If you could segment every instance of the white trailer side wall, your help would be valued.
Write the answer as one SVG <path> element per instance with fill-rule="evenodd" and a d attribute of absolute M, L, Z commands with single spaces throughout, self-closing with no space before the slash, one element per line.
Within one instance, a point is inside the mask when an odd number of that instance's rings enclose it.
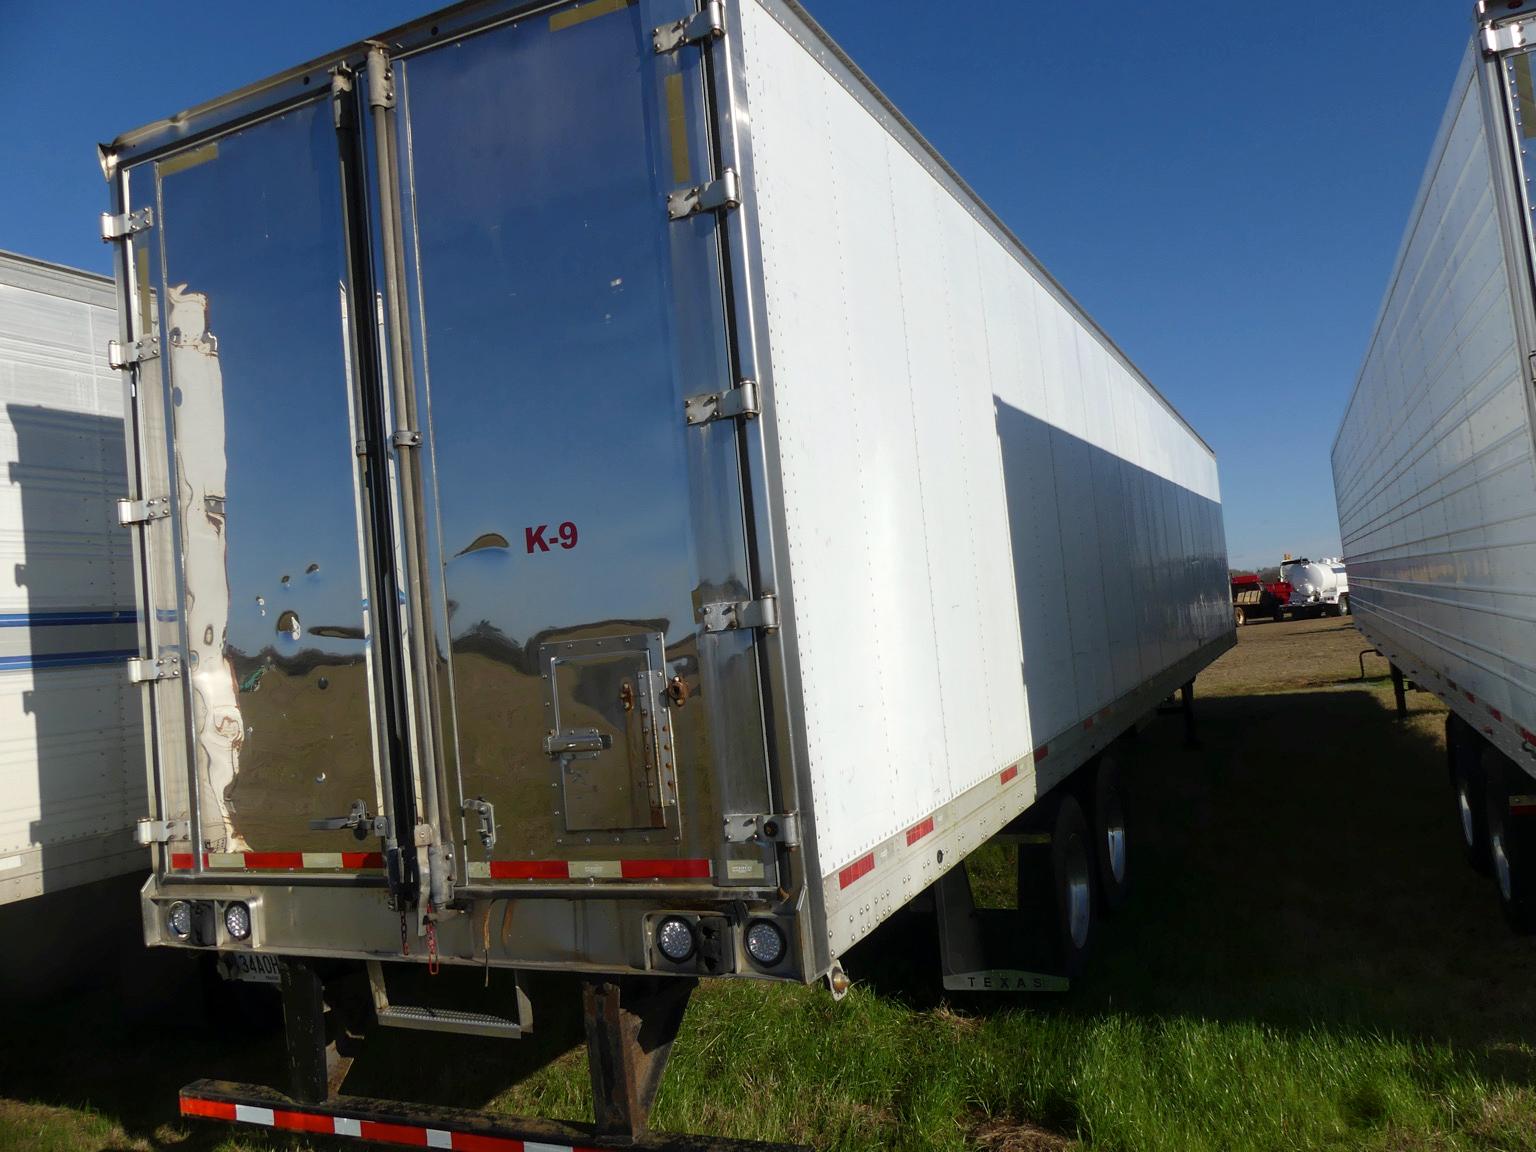
<path fill-rule="evenodd" d="M 125 483 L 122 380 L 106 363 L 106 345 L 117 333 L 112 285 L 105 279 L 0 253 L 0 903 L 148 867 L 147 853 L 132 844 L 132 824 L 147 812 L 139 695 L 127 682 L 123 661 L 134 652 L 133 577 L 127 533 L 115 523 L 114 504 Z"/>
<path fill-rule="evenodd" d="M 1025 253 L 1003 236 L 862 86 L 826 61 L 826 49 L 785 5 L 765 0 L 741 5 L 755 177 L 750 193 L 759 218 L 793 595 L 821 870 L 827 877 L 1012 765 L 1027 777 L 1058 735 L 1081 730 L 1108 706 L 1233 629 L 1215 459 L 1210 451 Z M 1022 809 L 1036 792 L 1024 778 L 1010 801 Z"/>
<path fill-rule="evenodd" d="M 1478 56 L 1471 50 L 1461 68 L 1369 350 L 1333 450 L 1334 480 L 1352 604 L 1362 631 L 1409 674 L 1439 690 L 1518 750 L 1520 726 L 1536 731 L 1536 468 L 1511 291 L 1477 71 Z"/>

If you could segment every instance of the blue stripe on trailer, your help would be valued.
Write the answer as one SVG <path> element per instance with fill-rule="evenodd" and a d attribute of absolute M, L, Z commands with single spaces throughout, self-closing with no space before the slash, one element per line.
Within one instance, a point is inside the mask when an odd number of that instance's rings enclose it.
<path fill-rule="evenodd" d="M 139 651 L 135 648 L 48 654 L 7 656 L 0 656 L 0 671 L 92 666 L 109 664 L 136 657 Z"/>
<path fill-rule="evenodd" d="M 138 620 L 137 611 L 130 609 L 113 610 L 91 610 L 18 613 L 0 613 L 0 627 L 37 627 L 134 623 Z"/>

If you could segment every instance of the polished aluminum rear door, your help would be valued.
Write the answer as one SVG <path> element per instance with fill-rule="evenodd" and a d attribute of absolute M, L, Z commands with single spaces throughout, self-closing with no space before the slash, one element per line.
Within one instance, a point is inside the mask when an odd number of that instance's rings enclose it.
<path fill-rule="evenodd" d="M 775 880 L 773 845 L 726 842 L 725 814 L 768 812 L 768 786 L 753 630 L 705 632 L 705 605 L 744 600 L 749 584 L 735 421 L 687 424 L 684 399 L 731 386 L 718 220 L 709 212 L 671 220 L 668 195 L 711 178 L 711 138 L 699 50 L 656 53 L 651 30 L 695 11 L 685 0 L 633 3 L 594 0 L 534 14 L 396 61 L 416 387 L 422 427 L 431 606 L 438 638 L 438 737 L 465 816 L 461 875 L 473 883 L 648 880 L 758 885 Z"/>
<path fill-rule="evenodd" d="M 174 871 L 378 871 L 384 866 L 373 830 L 319 830 L 311 824 L 359 810 L 376 817 L 384 809 L 366 572 L 361 427 L 349 348 L 348 269 L 337 138 L 331 101 L 324 93 L 209 141 L 132 166 L 123 177 L 131 203 L 153 209 L 154 226 L 134 244 L 135 331 L 159 333 L 159 356 L 139 365 L 136 410 L 140 480 L 146 498 L 168 499 L 170 515 L 145 526 L 148 651 L 179 664 L 180 676 L 156 683 L 161 814 L 169 819 L 191 818 L 195 837 L 174 836 L 167 862 Z"/>

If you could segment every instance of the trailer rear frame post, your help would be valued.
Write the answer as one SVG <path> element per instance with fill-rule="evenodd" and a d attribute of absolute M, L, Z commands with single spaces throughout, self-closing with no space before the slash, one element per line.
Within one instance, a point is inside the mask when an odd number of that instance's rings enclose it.
<path fill-rule="evenodd" d="M 583 981 L 584 1018 L 596 1129 L 602 1133 L 637 1139 L 647 1132 L 652 1105 L 689 1000 L 698 980 L 692 978 L 641 976 L 606 976 Z"/>
<path fill-rule="evenodd" d="M 1396 712 L 1398 719 L 1405 719 L 1407 714 L 1405 690 L 1405 679 L 1400 668 L 1394 662 L 1390 664 L 1390 672 L 1395 702 Z"/>

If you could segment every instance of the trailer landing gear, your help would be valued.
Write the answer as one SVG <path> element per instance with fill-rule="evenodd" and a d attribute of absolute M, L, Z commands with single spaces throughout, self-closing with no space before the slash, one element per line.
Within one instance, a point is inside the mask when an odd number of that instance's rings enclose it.
<path fill-rule="evenodd" d="M 350 1008 L 367 1002 L 366 987 L 346 987 L 346 977 L 329 987 L 311 961 L 289 958 L 283 961 L 282 986 L 290 1096 L 262 1086 L 207 1080 L 194 1082 L 180 1091 L 180 1111 L 183 1116 L 241 1122 L 280 1130 L 352 1137 L 378 1144 L 414 1147 L 472 1149 L 476 1152 L 517 1152 L 534 1147 L 554 1152 L 619 1149 L 647 1152 L 808 1152 L 798 1146 L 702 1136 L 659 1135 L 648 1132 L 650 1111 L 696 979 L 680 977 L 594 976 L 583 983 L 583 1006 L 596 1124 L 573 1124 L 337 1094 L 359 1037 Z M 446 1012 L 433 1016 L 435 1030 L 455 1016 Z M 402 1012 L 430 1013 L 424 1009 L 395 1009 Z M 326 993 L 337 993 L 329 1008 Z"/>
<path fill-rule="evenodd" d="M 652 1104 L 688 1002 L 697 983 L 696 979 L 675 977 L 616 977 L 584 981 L 583 996 L 587 1047 L 597 1130 L 633 1141 L 647 1130 Z"/>

